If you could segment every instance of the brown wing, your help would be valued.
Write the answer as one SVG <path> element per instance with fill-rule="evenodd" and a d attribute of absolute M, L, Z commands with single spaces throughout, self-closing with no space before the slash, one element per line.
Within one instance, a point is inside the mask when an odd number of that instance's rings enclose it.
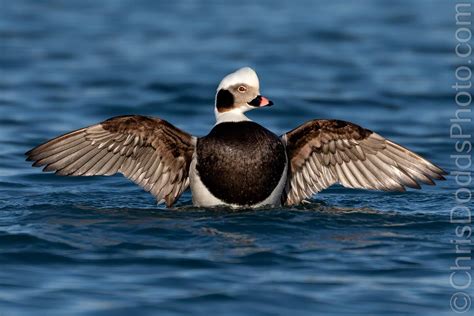
<path fill-rule="evenodd" d="M 77 130 L 55 138 L 27 152 L 27 160 L 34 161 L 33 166 L 45 166 L 44 171 L 54 171 L 60 175 L 77 176 L 110 175 L 121 173 L 151 193 L 160 202 L 165 201 L 168 206 L 172 205 L 175 201 L 189 185 L 188 173 L 196 139 L 161 119 L 142 116 L 121 116 L 109 119 L 99 124 Z"/>
<path fill-rule="evenodd" d="M 339 183 L 346 187 L 390 191 L 405 191 L 405 186 L 420 189 L 419 182 L 434 185 L 433 179 L 444 180 L 443 174 L 447 174 L 443 170 L 409 150 L 384 138 L 373 132 L 351 123 L 337 120 L 312 120 L 283 135 L 282 139 L 286 144 L 290 165 L 289 179 L 284 198 L 285 203 L 291 205 L 296 204 L 335 183 Z"/>

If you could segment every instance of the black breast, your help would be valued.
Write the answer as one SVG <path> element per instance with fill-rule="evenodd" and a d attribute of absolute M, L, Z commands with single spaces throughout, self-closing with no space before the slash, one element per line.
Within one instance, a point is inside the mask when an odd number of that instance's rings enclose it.
<path fill-rule="evenodd" d="M 256 123 L 244 121 L 246 122 L 227 122 L 216 125 L 207 136 L 199 139 L 197 143 L 197 170 L 202 181 L 211 193 L 225 203 L 243 205 L 252 205 L 262 201 L 269 196 L 277 185 L 282 175 L 286 161 L 286 154 L 284 146 L 279 138 L 274 134 Z"/>

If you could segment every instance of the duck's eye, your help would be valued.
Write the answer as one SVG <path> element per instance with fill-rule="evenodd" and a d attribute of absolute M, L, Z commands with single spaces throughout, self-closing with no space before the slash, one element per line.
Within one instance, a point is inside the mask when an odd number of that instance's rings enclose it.
<path fill-rule="evenodd" d="M 248 89 L 244 86 L 239 86 L 238 89 L 239 92 L 246 92 L 247 90 Z"/>

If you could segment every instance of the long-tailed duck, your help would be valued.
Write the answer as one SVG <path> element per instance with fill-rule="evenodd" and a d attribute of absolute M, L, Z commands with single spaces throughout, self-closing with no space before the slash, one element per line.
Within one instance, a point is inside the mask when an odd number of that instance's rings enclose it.
<path fill-rule="evenodd" d="M 271 101 L 260 95 L 258 77 L 253 69 L 246 67 L 228 75 L 220 82 L 215 99 L 216 124 L 207 136 L 194 137 L 159 118 L 134 115 L 114 117 L 101 123 L 77 130 L 55 138 L 27 152 L 28 160 L 34 161 L 33 166 L 45 166 L 44 171 L 54 171 L 60 175 L 77 176 L 110 175 L 121 173 L 151 193 L 157 200 L 171 206 L 190 185 L 195 206 L 206 206 L 256 207 L 263 206 L 294 205 L 337 182 L 346 187 L 390 191 L 404 191 L 405 187 L 420 188 L 419 182 L 432 185 L 434 179 L 443 180 L 444 171 L 413 152 L 367 129 L 346 121 L 319 119 L 310 121 L 279 137 L 267 129 L 249 119 L 244 113 L 250 110 L 272 105 Z"/>

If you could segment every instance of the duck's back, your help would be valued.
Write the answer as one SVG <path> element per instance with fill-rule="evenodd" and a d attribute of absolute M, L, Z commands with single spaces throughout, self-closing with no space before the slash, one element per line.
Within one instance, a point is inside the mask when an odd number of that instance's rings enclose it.
<path fill-rule="evenodd" d="M 216 125 L 207 136 L 198 139 L 196 150 L 196 169 L 200 180 L 213 196 L 226 204 L 243 205 L 254 205 L 266 200 L 281 182 L 284 173 L 287 162 L 285 148 L 279 137 L 258 124 L 250 121 L 241 122 L 227 122 Z"/>

